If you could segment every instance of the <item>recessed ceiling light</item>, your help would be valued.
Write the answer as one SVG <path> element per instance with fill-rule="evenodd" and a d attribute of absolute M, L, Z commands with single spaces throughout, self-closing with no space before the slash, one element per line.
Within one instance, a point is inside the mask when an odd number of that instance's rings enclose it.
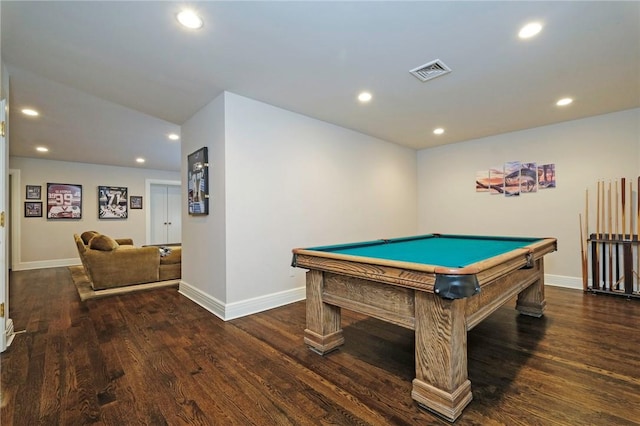
<path fill-rule="evenodd" d="M 520 38 L 525 39 L 530 38 L 536 35 L 541 31 L 542 27 L 542 25 L 538 22 L 534 22 L 527 24 L 523 27 L 522 27 L 518 35 Z"/>
<path fill-rule="evenodd" d="M 37 147 L 36 146 L 36 150 L 39 152 L 48 152 L 49 150 L 48 148 L 41 146 Z"/>
<path fill-rule="evenodd" d="M 180 136 L 174 133 L 172 133 L 168 135 L 168 138 L 171 140 L 179 140 L 180 138 Z"/>
<path fill-rule="evenodd" d="M 437 135 L 439 135 L 443 134 L 445 130 L 443 129 L 445 128 L 437 128 L 433 130 L 433 133 Z"/>
<path fill-rule="evenodd" d="M 568 98 L 563 98 L 557 101 L 556 104 L 558 106 L 565 106 L 570 104 L 574 101 L 572 100 L 574 99 L 566 97 Z"/>
<path fill-rule="evenodd" d="M 203 25 L 203 20 L 192 10 L 184 10 L 177 14 L 177 20 L 184 26 L 190 29 L 200 29 Z"/>
<path fill-rule="evenodd" d="M 21 110 L 22 113 L 29 116 L 37 116 L 39 115 L 38 111 L 28 108 L 26 108 Z"/>
<path fill-rule="evenodd" d="M 138 163 L 144 163 L 145 161 L 145 159 L 143 158 L 137 158 L 136 161 Z"/>
<path fill-rule="evenodd" d="M 358 96 L 358 100 L 361 102 L 369 102 L 372 98 L 372 97 L 371 93 L 367 92 L 361 92 Z"/>

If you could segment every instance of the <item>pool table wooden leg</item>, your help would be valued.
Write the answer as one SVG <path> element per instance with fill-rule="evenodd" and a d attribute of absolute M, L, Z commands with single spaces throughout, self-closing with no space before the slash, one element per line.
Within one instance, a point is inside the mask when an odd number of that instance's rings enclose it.
<path fill-rule="evenodd" d="M 546 303 L 544 291 L 544 268 L 543 259 L 541 258 L 534 263 L 534 266 L 538 277 L 535 282 L 520 292 L 517 298 L 516 308 L 521 314 L 531 316 L 538 317 L 542 316 L 546 306 Z"/>
<path fill-rule="evenodd" d="M 339 307 L 327 304 L 323 302 L 322 297 L 324 282 L 324 276 L 323 272 L 315 270 L 309 270 L 306 275 L 306 317 L 307 327 L 305 330 L 304 342 L 314 351 L 320 354 L 324 354 L 334 350 L 344 343 L 343 333 L 341 327 L 341 310 Z"/>
<path fill-rule="evenodd" d="M 467 334 L 465 322 L 465 299 L 454 300 L 444 299 L 427 292 L 416 291 L 415 302 L 415 347 L 416 377 L 413 381 L 412 398 L 424 407 L 451 421 L 455 420 L 472 399 L 471 384 L 468 379 L 467 362 Z"/>

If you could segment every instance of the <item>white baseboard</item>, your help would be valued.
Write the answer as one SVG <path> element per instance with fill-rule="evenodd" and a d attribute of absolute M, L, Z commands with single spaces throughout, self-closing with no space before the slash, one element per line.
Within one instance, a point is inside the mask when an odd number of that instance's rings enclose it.
<path fill-rule="evenodd" d="M 306 299 L 306 287 L 302 286 L 294 289 L 274 293 L 267 295 L 232 303 L 226 305 L 226 311 L 225 320 L 237 318 L 255 313 L 264 311 Z"/>
<path fill-rule="evenodd" d="M 306 299 L 306 287 L 301 287 L 270 294 L 227 304 L 183 281 L 179 285 L 179 293 L 188 298 L 220 318 L 225 321 L 264 311 Z"/>
<path fill-rule="evenodd" d="M 186 297 L 223 320 L 225 320 L 224 314 L 225 310 L 224 303 L 214 297 L 183 281 L 181 281 L 179 285 L 179 293 Z"/>
<path fill-rule="evenodd" d="M 5 339 L 6 347 L 8 348 L 11 344 L 12 343 L 15 336 L 14 325 L 13 320 L 9 318 L 6 322 Z"/>
<path fill-rule="evenodd" d="M 48 268 L 59 267 L 72 266 L 81 264 L 80 258 L 69 258 L 67 259 L 59 259 L 39 261 L 25 262 L 20 262 L 13 266 L 12 270 L 17 271 Z"/>
<path fill-rule="evenodd" d="M 578 289 L 583 290 L 582 277 L 574 277 L 555 275 L 545 274 L 545 285 L 567 288 Z M 590 286 L 590 279 L 589 284 Z"/>

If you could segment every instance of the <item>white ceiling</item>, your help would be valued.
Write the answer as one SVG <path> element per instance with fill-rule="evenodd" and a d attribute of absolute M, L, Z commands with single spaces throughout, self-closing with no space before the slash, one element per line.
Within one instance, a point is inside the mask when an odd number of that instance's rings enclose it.
<path fill-rule="evenodd" d="M 10 156 L 38 157 L 34 146 L 45 145 L 51 149 L 44 158 L 132 167 L 136 156 L 146 157 L 145 167 L 167 170 L 180 170 L 180 144 L 165 137 L 224 90 L 406 146 L 419 149 L 631 108 L 640 107 L 640 2 L 404 2 L 400 1 L 298 2 L 189 2 L 204 17 L 205 27 L 197 31 L 182 29 L 174 18 L 184 3 L 145 1 L 28 2 L 1 1 L 1 54 L 10 76 Z M 409 70 L 438 58 L 454 71 L 425 83 L 409 74 Z M 533 19 L 545 25 L 538 37 L 523 42 L 516 36 L 520 27 Z M 355 96 L 364 89 L 373 93 L 373 101 L 361 106 Z M 26 105 L 40 110 L 41 116 L 34 119 L 18 113 Z M 573 105 L 558 109 L 554 101 L 565 96 L 575 97 Z M 447 132 L 437 137 L 431 131 L 441 125 Z"/>

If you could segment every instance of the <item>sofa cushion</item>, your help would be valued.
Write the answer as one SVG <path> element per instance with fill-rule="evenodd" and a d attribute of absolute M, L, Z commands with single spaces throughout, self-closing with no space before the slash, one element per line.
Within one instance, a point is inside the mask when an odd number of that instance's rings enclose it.
<path fill-rule="evenodd" d="M 171 249 L 160 257 L 160 265 L 177 264 L 181 264 L 181 247 L 171 246 L 167 248 Z"/>
<path fill-rule="evenodd" d="M 103 251 L 111 251 L 119 247 L 119 244 L 115 240 L 108 236 L 99 234 L 93 237 L 90 241 L 89 246 L 91 249 Z"/>
<path fill-rule="evenodd" d="M 87 245 L 88 245 L 90 241 L 94 236 L 98 235 L 100 234 L 96 231 L 86 231 L 82 233 L 80 237 L 86 246 Z"/>

